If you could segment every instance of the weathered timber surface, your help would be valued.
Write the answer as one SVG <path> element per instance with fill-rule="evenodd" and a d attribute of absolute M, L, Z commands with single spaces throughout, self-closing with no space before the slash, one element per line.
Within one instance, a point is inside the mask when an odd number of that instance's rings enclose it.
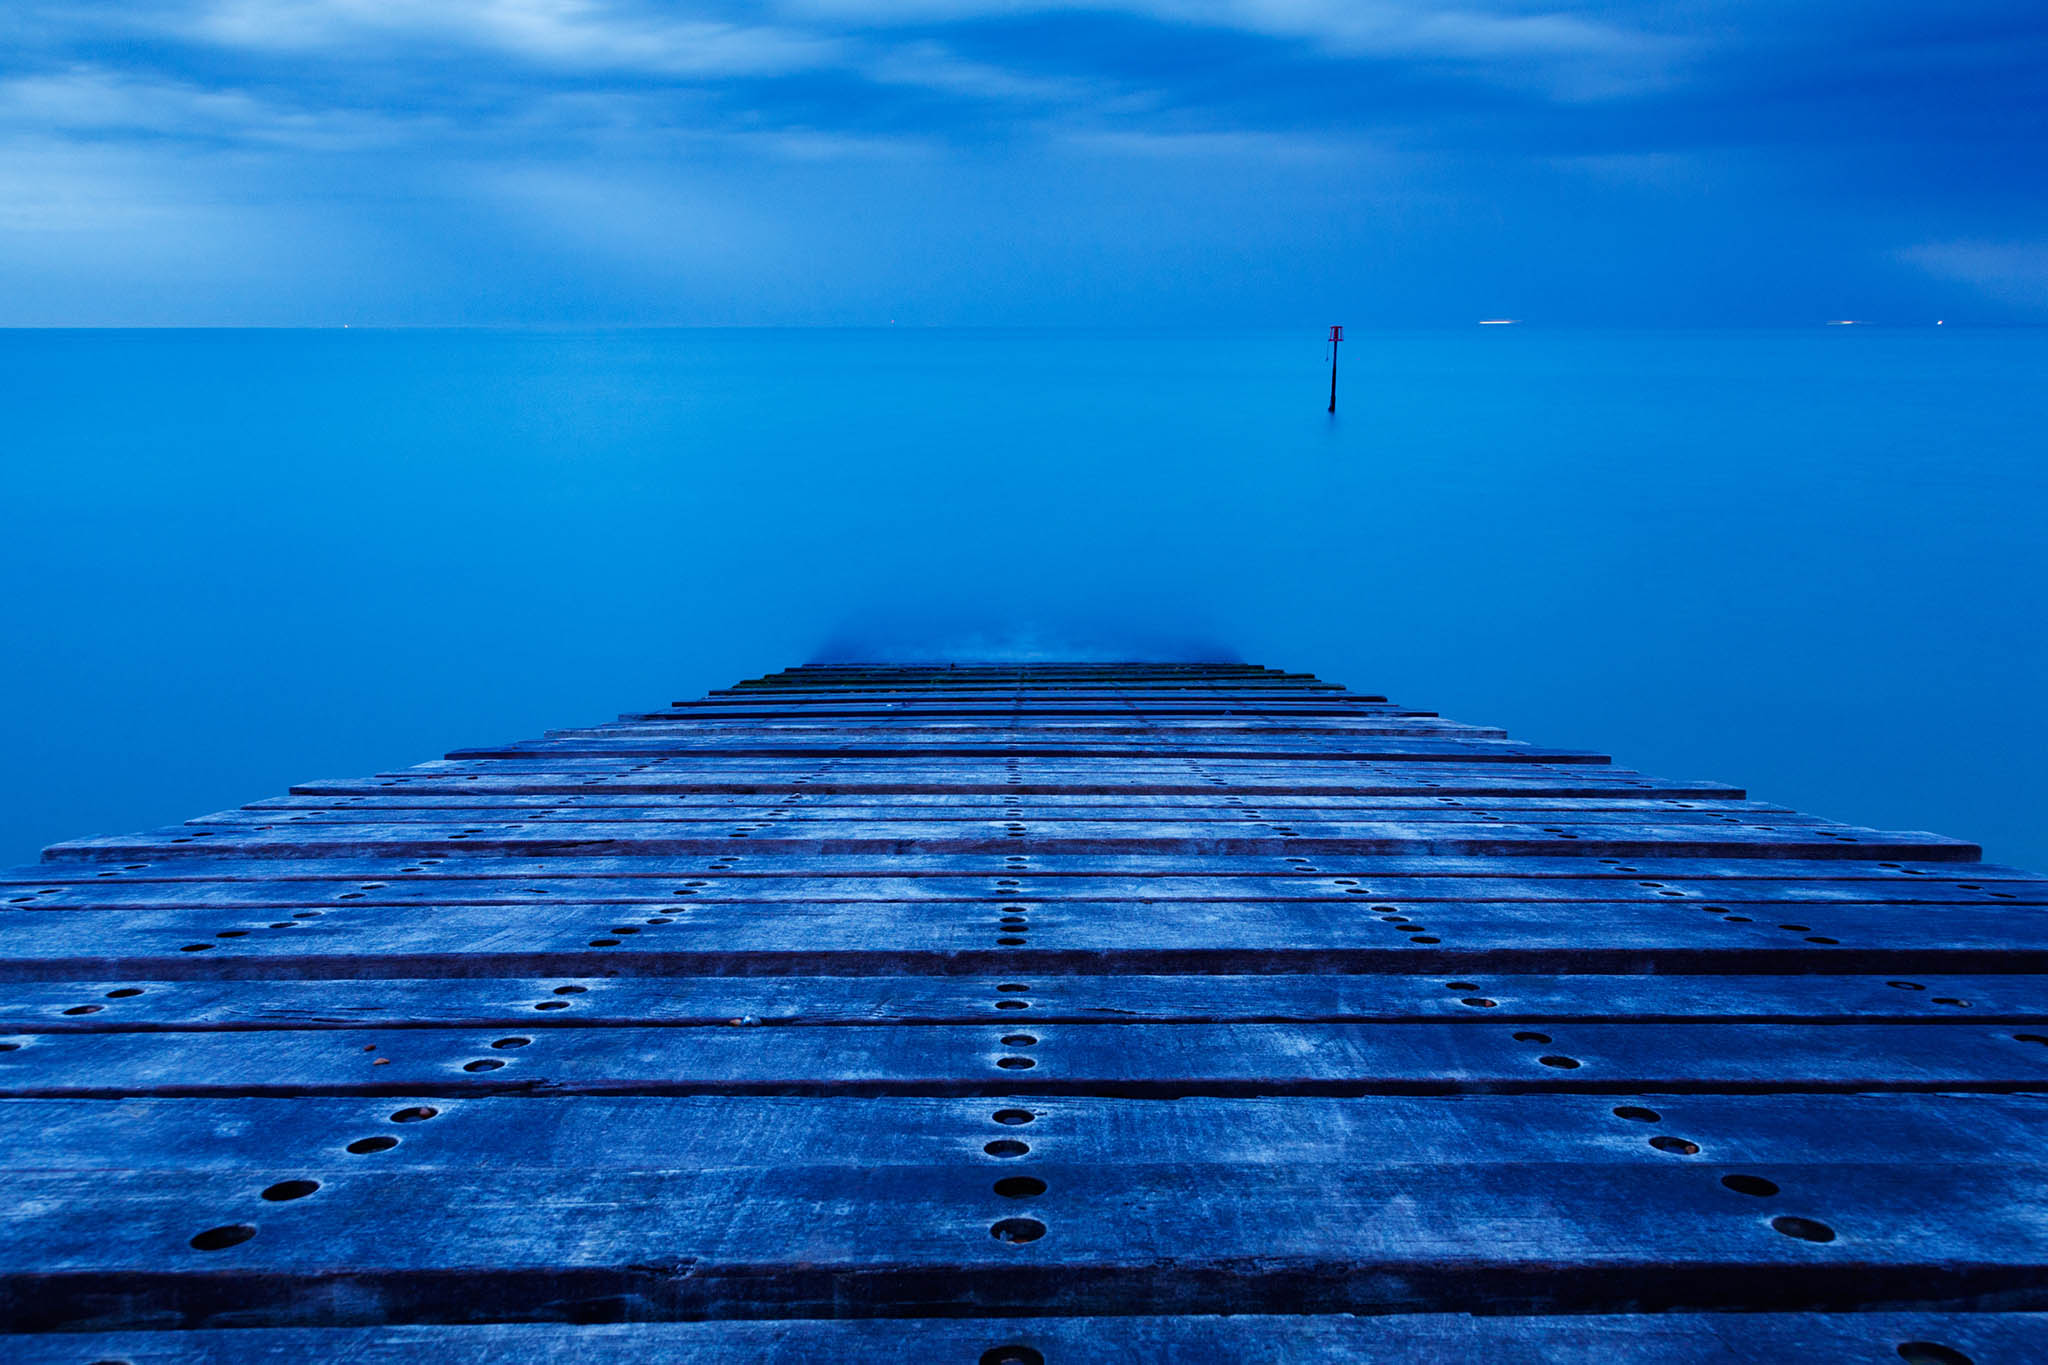
<path fill-rule="evenodd" d="M 2048 972 L 2048 918 L 2035 907 L 1821 903 L 1743 905 L 1750 913 L 1686 913 L 1677 902 L 1508 904 L 1444 902 L 1376 915 L 1371 904 L 1253 903 L 1034 905 L 1005 898 L 997 903 L 539 904 L 440 907 L 425 915 L 387 906 L 282 913 L 275 908 L 129 911 L 112 936 L 105 915 L 42 910 L 0 916 L 0 980 L 56 980 L 79 976 L 155 976 L 167 979 L 523 975 L 987 974 L 1029 972 L 1241 973 L 1590 972 Z"/>
<path fill-rule="evenodd" d="M 1848 975 L 1688 976 L 1626 974 L 1557 976 L 1474 973 L 1466 978 L 1390 972 L 1376 975 L 1150 976 L 1104 973 L 1016 973 L 1009 976 L 794 976 L 319 979 L 306 976 L 83 979 L 13 982 L 0 998 L 0 1035 L 219 1029 L 453 1027 L 539 1028 L 776 1025 L 822 1026 L 857 1023 L 1186 1022 L 1238 1023 L 1450 1020 L 1454 1019 L 1831 1022 L 1994 1021 L 2029 1025 L 2048 1018 L 2048 976 L 2010 974 L 1897 977 Z"/>
<path fill-rule="evenodd" d="M 1078 1025 L 993 1022 L 976 1026 L 794 1028 L 565 1028 L 500 1035 L 464 1030 L 290 1030 L 17 1035 L 0 1061 L 0 1097 L 476 1093 L 919 1095 L 1098 1094 L 1157 1096 L 1411 1094 L 1527 1092 L 1996 1091 L 2048 1089 L 2048 1048 L 2010 1025 L 1559 1023 L 1536 1029 L 1470 1023 Z"/>
<path fill-rule="evenodd" d="M 0 1354 L 23 1365 L 70 1365 L 83 1360 L 118 1359 L 165 1365 L 324 1361 L 340 1365 L 414 1365 L 422 1359 L 465 1365 L 511 1361 L 590 1362 L 594 1365 L 816 1365 L 818 1361 L 857 1360 L 875 1365 L 1073 1360 L 1226 1361 L 1252 1365 L 1353 1365 L 1360 1360 L 1485 1361 L 1492 1365 L 1584 1365 L 1587 1361 L 1644 1360 L 1666 1365 L 1727 1365 L 1731 1362 L 1799 1361 L 1819 1365 L 1889 1365 L 1897 1361 L 2021 1365 L 2048 1357 L 2048 1313 L 1662 1314 L 1469 1317 L 1448 1314 L 1074 1317 L 663 1322 L 567 1327 L 533 1322 L 464 1326 L 396 1325 L 348 1329 L 273 1329 L 0 1338 Z"/>
<path fill-rule="evenodd" d="M 362 779 L 331 780 L 147 834 L 69 842 L 0 886 L 0 1352 L 8 1361 L 882 1360 L 887 1361 L 1791 1360 L 1976 1365 L 2048 1358 L 2048 883 L 1935 834 L 1868 830 L 1775 806 L 1720 782 L 1666 781 L 1297 675 L 1240 664 L 796 668 L 686 702 Z"/>

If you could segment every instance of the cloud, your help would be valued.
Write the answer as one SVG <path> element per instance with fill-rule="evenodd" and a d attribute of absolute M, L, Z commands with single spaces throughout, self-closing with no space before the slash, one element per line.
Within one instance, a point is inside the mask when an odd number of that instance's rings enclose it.
<path fill-rule="evenodd" d="M 1555 57 L 1578 59 L 1594 57 L 1618 61 L 1663 60 L 1674 46 L 1673 39 L 1563 8 L 1534 13 L 1471 6 L 1459 7 L 1385 0 L 1059 0 L 787 0 L 783 12 L 804 18 L 879 28 L 1089 12 L 1133 16 L 1169 26 L 1214 29 L 1292 41 L 1334 57 L 1433 57 L 1477 61 Z"/>
<path fill-rule="evenodd" d="M 114 275 L 170 242 L 188 263 L 165 284 L 248 279 L 267 242 L 274 279 L 287 280 L 321 233 L 359 254 L 355 279 L 389 281 L 392 316 L 536 313 L 671 316 L 643 298 L 713 299 L 737 321 L 777 288 L 799 316 L 981 316 L 1000 291 L 1062 290 L 1085 303 L 1237 291 L 1251 313 L 1311 276 L 1337 278 L 1371 260 L 1370 289 L 1459 294 L 1464 275 L 1498 272 L 1511 293 L 1556 286 L 1559 260 L 1590 253 L 1678 285 L 1722 259 L 1745 300 L 1814 289 L 1828 275 L 1846 296 L 1967 289 L 2022 309 L 2048 309 L 2040 233 L 2048 15 L 2020 0 L 1814 0 L 1794 13 L 1763 0 L 599 0 L 0 0 L 0 239 L 14 282 L 36 282 L 38 260 L 72 261 L 89 294 L 94 252 Z M 314 283 L 301 294 L 337 311 L 370 288 Z M 1737 258 L 1767 247 L 1777 265 L 1759 272 Z M 1700 242 L 1674 275 L 1668 244 Z"/>
<path fill-rule="evenodd" d="M 834 37 L 765 25 L 675 16 L 668 11 L 578 0 L 438 0 L 431 4 L 394 4 L 376 0 L 212 0 L 175 23 L 184 35 L 224 46 L 332 55 L 341 49 L 426 44 L 481 50 L 564 70 L 623 71 L 680 76 L 748 76 L 814 69 L 844 61 L 843 45 Z"/>
<path fill-rule="evenodd" d="M 979 99 L 1056 106 L 1094 105 L 1112 97 L 1115 93 L 1101 83 L 1077 78 L 1028 75 L 994 64 L 963 59 L 951 49 L 935 41 L 920 41 L 886 48 L 860 67 L 862 74 L 877 82 L 921 87 Z"/>
<path fill-rule="evenodd" d="M 1377 156 L 1377 149 L 1354 141 L 1290 133 L 1242 132 L 1157 132 L 1138 130 L 1086 130 L 1062 137 L 1062 145 L 1083 152 L 1099 152 L 1116 156 L 1177 162 L 1204 161 L 1238 162 L 1265 165 L 1285 164 L 1357 167 L 1369 156 Z"/>
<path fill-rule="evenodd" d="M 333 151 L 391 145 L 417 133 L 421 115 L 394 116 L 373 111 L 295 108 L 236 89 L 212 89 L 189 82 L 81 66 L 60 71 L 0 79 L 0 128 L 41 136 L 64 135 L 100 140 L 122 136 L 247 143 L 313 151 Z"/>
<path fill-rule="evenodd" d="M 2023 309 L 2048 308 L 2048 241 L 1999 242 L 1962 240 L 1921 244 L 1897 253 L 1901 260 L 1941 280 L 1966 285 L 1997 302 Z"/>

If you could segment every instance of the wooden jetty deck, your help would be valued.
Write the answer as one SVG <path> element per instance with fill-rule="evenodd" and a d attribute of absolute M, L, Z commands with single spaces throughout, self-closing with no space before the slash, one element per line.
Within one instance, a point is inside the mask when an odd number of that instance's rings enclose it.
<path fill-rule="evenodd" d="M 34 1362 L 521 1360 L 1006 1362 L 1183 1361 L 1794 1361 L 1990 1365 L 2048 1358 L 2048 883 L 1948 838 L 1837 825 L 1710 782 L 1666 781 L 1290 673 L 1243 665 L 799 667 L 654 712 L 289 794 L 144 835 L 74 841 L 0 880 L 0 1360 Z"/>

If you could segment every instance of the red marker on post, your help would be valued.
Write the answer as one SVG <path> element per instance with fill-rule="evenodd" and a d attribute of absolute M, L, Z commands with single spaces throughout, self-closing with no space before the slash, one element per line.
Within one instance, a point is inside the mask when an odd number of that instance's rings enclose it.
<path fill-rule="evenodd" d="M 1341 325 L 1331 325 L 1328 340 L 1330 346 L 1331 364 L 1331 381 L 1329 406 L 1328 411 L 1333 414 L 1336 410 L 1337 354 L 1338 347 L 1343 338 L 1343 329 Z"/>

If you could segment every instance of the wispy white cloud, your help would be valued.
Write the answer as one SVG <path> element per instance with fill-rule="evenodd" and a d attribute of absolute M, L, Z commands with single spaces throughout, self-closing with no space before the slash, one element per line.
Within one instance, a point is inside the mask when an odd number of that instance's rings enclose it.
<path fill-rule="evenodd" d="M 881 83 L 921 87 L 982 100 L 1059 105 L 1095 105 L 1110 95 L 1102 82 L 1072 78 L 1031 74 L 989 63 L 964 59 L 940 42 L 926 40 L 882 47 L 860 66 L 862 75 Z"/>
<path fill-rule="evenodd" d="M 0 129 L 45 136 L 173 138 L 202 141 L 227 141 L 315 151 L 336 151 L 389 145 L 417 135 L 422 124 L 439 121 L 418 111 L 400 115 L 357 109 L 306 108 L 287 105 L 240 90 L 209 88 L 186 81 L 134 75 L 92 66 L 75 66 L 64 70 L 0 79 Z"/>
<path fill-rule="evenodd" d="M 2048 307 L 2048 241 L 2005 241 L 1961 240 L 1919 244 L 1897 253 L 1900 259 L 1942 280 L 1965 285 L 1998 302 L 2023 308 Z"/>
<path fill-rule="evenodd" d="M 404 45 L 451 46 L 497 53 L 538 65 L 586 71 L 622 71 L 680 76 L 734 76 L 788 73 L 844 62 L 845 43 L 833 36 L 791 28 L 685 16 L 668 9 L 599 3 L 595 0 L 441 0 L 428 4 L 387 3 L 383 0 L 208 0 L 171 20 L 183 35 L 225 46 L 333 55 L 365 47 Z"/>
<path fill-rule="evenodd" d="M 496 128 L 537 132 L 550 116 L 563 116 L 560 135 L 589 129 L 752 132 L 779 126 L 824 151 L 840 136 L 872 143 L 876 135 L 830 123 L 861 120 L 851 89 L 920 90 L 998 110 L 1024 108 L 1033 122 L 1060 113 L 1083 119 L 1142 110 L 1151 97 L 1100 77 L 1048 73 L 965 56 L 934 37 L 833 29 L 813 22 L 737 22 L 704 9 L 661 8 L 635 0 L 447 0 L 431 5 L 394 5 L 361 0 L 141 0 L 116 8 L 65 9 L 46 0 L 25 0 L 46 48 L 60 54 L 67 44 L 103 51 L 109 41 L 176 46 L 131 72 L 73 62 L 16 77 L 0 90 L 0 116 L 61 133 L 217 137 L 340 146 L 403 133 L 460 130 L 472 138 Z M 800 92 L 783 103 L 758 92 L 715 107 L 709 96 L 803 76 L 850 82 L 819 111 Z"/>
<path fill-rule="evenodd" d="M 783 0 L 782 13 L 795 17 L 880 27 L 1079 11 L 1128 14 L 1176 25 L 1219 29 L 1294 40 L 1336 56 L 1426 56 L 1471 59 L 1551 57 L 1644 60 L 1668 55 L 1669 39 L 1563 7 L 1538 13 L 1479 5 L 1454 6 L 1401 0 Z"/>
<path fill-rule="evenodd" d="M 1097 129 L 1068 133 L 1059 138 L 1062 145 L 1078 150 L 1142 159 L 1185 161 L 1250 162 L 1264 164 L 1341 164 L 1353 170 L 1383 153 L 1358 139 L 1275 132 L 1164 132 L 1144 130 Z"/>

